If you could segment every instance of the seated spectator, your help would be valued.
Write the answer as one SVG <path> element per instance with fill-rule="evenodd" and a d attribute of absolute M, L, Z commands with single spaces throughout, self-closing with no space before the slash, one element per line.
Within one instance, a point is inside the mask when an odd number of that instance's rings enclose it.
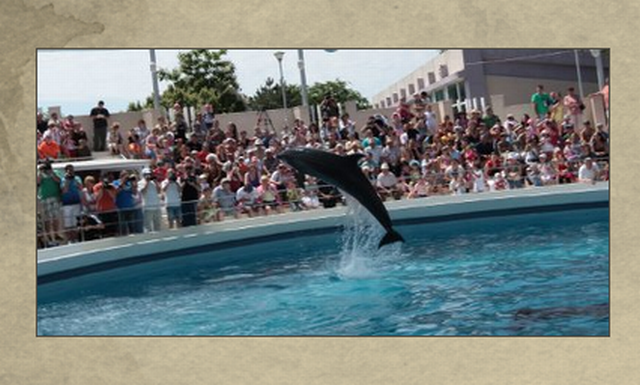
<path fill-rule="evenodd" d="M 233 216 L 234 218 L 238 218 L 238 212 L 236 208 L 236 194 L 231 189 L 231 184 L 230 180 L 226 178 L 222 180 L 220 185 L 213 190 L 213 199 L 218 213 L 216 213 L 218 221 L 222 221 L 225 216 Z"/>
<path fill-rule="evenodd" d="M 297 187 L 295 181 L 291 180 L 287 182 L 286 189 L 286 197 L 290 207 L 291 211 L 300 211 L 304 209 L 304 206 L 301 199 L 302 197 L 301 189 Z"/>
<path fill-rule="evenodd" d="M 408 198 L 410 199 L 427 197 L 429 194 L 428 195 L 429 190 L 429 186 L 425 178 L 421 177 L 413 184 L 413 185 L 410 192 L 409 191 Z"/>
<path fill-rule="evenodd" d="M 259 202 L 263 207 L 267 216 L 272 210 L 276 210 L 279 214 L 281 212 L 280 201 L 280 195 L 276 187 L 270 182 L 270 178 L 264 174 L 261 179 L 261 184 L 257 189 L 259 197 Z"/>
<path fill-rule="evenodd" d="M 198 224 L 210 223 L 218 219 L 218 210 L 214 202 L 212 194 L 213 189 L 209 185 L 203 189 L 198 202 L 198 206 L 197 210 L 198 214 Z"/>
<path fill-rule="evenodd" d="M 61 153 L 59 145 L 53 140 L 53 136 L 50 132 L 46 132 L 43 136 L 43 140 L 38 147 L 38 152 L 40 159 L 58 159 Z"/>
<path fill-rule="evenodd" d="M 598 179 L 599 169 L 596 163 L 595 164 L 591 158 L 586 158 L 584 162 L 580 167 L 578 171 L 578 181 L 582 183 L 589 183 L 594 184 Z"/>
<path fill-rule="evenodd" d="M 251 217 L 255 215 L 260 215 L 261 211 L 260 205 L 258 203 L 259 198 L 259 194 L 257 188 L 250 183 L 250 176 L 248 172 L 244 177 L 244 183 L 243 187 L 239 188 L 236 193 L 236 199 L 238 211 L 240 213 L 244 213 Z"/>
<path fill-rule="evenodd" d="M 87 159 L 92 157 L 92 154 L 90 149 L 85 139 L 80 139 L 79 142 L 78 146 L 76 150 L 76 156 L 79 158 L 83 159 Z"/>
<path fill-rule="evenodd" d="M 318 195 L 318 187 L 316 178 L 307 175 L 305 182 L 305 187 L 303 190 L 302 202 L 307 209 L 317 209 L 320 205 L 320 201 Z"/>
<path fill-rule="evenodd" d="M 397 177 L 392 173 L 390 171 L 388 164 L 384 163 L 381 167 L 381 173 L 377 177 L 377 185 L 376 183 L 377 190 L 380 196 L 383 201 L 391 197 L 398 200 L 402 197 L 403 193 L 399 187 Z"/>
<path fill-rule="evenodd" d="M 510 189 L 522 188 L 524 185 L 522 177 L 522 168 L 519 162 L 517 153 L 513 152 L 508 155 L 507 159 L 507 163 L 505 167 L 506 177 Z"/>

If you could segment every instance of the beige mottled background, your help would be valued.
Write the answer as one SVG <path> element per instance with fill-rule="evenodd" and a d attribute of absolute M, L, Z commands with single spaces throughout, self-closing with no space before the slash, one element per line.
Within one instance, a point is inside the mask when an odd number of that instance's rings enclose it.
<path fill-rule="evenodd" d="M 638 283 L 640 279 L 637 229 L 633 224 L 637 210 L 634 203 L 639 191 L 638 158 L 631 155 L 640 137 L 640 129 L 632 121 L 632 107 L 637 107 L 639 46 L 637 42 L 640 1 L 600 2 L 543 0 L 522 2 L 499 0 L 367 2 L 328 0 L 310 2 L 249 0 L 234 2 L 202 1 L 1 0 L 0 5 L 0 195 L 3 203 L 0 232 L 0 384 L 401 384 L 640 384 Z M 439 48 L 466 47 L 612 47 L 613 108 L 611 218 L 611 253 L 612 269 L 611 338 L 36 338 L 35 229 L 35 152 L 36 48 L 91 47 L 218 47 Z"/>

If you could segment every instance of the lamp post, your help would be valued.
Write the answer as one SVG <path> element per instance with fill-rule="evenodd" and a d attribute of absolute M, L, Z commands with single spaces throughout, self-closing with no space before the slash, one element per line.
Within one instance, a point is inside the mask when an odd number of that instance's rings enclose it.
<path fill-rule="evenodd" d="M 154 109 L 159 111 L 160 107 L 160 98 L 158 81 L 157 70 L 155 51 L 154 49 L 149 49 L 150 57 L 150 69 L 152 76 L 152 80 L 154 95 Z"/>
<path fill-rule="evenodd" d="M 595 58 L 596 64 L 597 74 L 597 78 L 599 90 L 602 90 L 604 86 L 604 73 L 603 68 L 602 51 L 599 49 L 594 49 L 590 50 L 591 55 Z"/>
<path fill-rule="evenodd" d="M 280 77 L 280 81 L 281 89 L 282 93 L 283 105 L 285 111 L 285 115 L 284 120 L 286 125 L 288 126 L 287 110 L 287 106 L 285 86 L 283 72 L 282 62 L 285 52 L 281 51 L 276 51 L 274 55 L 278 61 L 279 65 Z"/>
<path fill-rule="evenodd" d="M 581 100 L 584 100 L 584 96 L 582 82 L 580 66 L 578 51 L 579 50 L 574 50 L 575 61 L 577 73 L 577 77 L 579 89 L 580 96 Z"/>
<path fill-rule="evenodd" d="M 301 85 L 302 102 L 304 107 L 308 108 L 309 104 L 308 99 L 308 92 L 307 87 L 305 67 L 304 58 L 304 54 L 302 49 L 298 49 L 298 66 L 300 71 Z"/>

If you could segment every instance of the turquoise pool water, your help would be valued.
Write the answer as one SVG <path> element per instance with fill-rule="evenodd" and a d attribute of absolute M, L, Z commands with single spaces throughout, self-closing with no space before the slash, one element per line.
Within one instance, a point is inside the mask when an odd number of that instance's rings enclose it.
<path fill-rule="evenodd" d="M 605 336 L 609 334 L 609 216 L 606 208 L 540 214 L 397 226 L 407 242 L 376 250 L 380 229 L 361 215 L 356 215 L 343 231 L 251 245 L 196 255 L 184 256 L 92 274 L 38 286 L 37 331 L 39 335 L 437 335 L 534 335 Z"/>

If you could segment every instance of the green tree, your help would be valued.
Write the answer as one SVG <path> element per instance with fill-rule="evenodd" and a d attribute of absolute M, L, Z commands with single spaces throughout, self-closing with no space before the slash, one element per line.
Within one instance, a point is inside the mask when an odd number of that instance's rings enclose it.
<path fill-rule="evenodd" d="M 266 80 L 264 85 L 260 86 L 254 95 L 249 98 L 248 103 L 249 109 L 257 111 L 263 109 L 276 109 L 283 108 L 282 89 L 279 83 L 276 83 L 274 79 L 269 77 Z M 287 102 L 287 106 L 290 107 L 302 105 L 301 91 L 299 85 L 285 84 L 285 91 Z"/>
<path fill-rule="evenodd" d="M 128 105 L 127 110 L 128 112 L 135 111 L 142 111 L 143 109 L 143 107 L 140 101 L 135 101 L 137 102 L 130 102 Z"/>
<path fill-rule="evenodd" d="M 324 98 L 326 94 L 331 93 L 336 101 L 339 103 L 344 103 L 348 101 L 356 101 L 357 107 L 359 109 L 367 109 L 372 107 L 368 100 L 357 91 L 349 87 L 349 83 L 346 82 L 336 78 L 336 80 L 319 83 L 315 83 L 310 87 L 308 92 L 310 103 L 315 104 L 320 104 Z"/>
<path fill-rule="evenodd" d="M 213 103 L 216 113 L 238 112 L 246 110 L 245 98 L 238 92 L 239 86 L 235 72 L 235 67 L 233 63 L 223 58 L 226 54 L 227 50 L 211 50 L 200 49 L 178 53 L 179 66 L 171 70 L 162 69 L 158 71 L 159 80 L 169 82 L 166 89 L 161 96 L 161 103 L 164 108 L 171 108 L 176 102 L 182 105 L 198 107 L 208 103 Z M 153 107 L 153 96 L 147 98 L 145 106 Z"/>

